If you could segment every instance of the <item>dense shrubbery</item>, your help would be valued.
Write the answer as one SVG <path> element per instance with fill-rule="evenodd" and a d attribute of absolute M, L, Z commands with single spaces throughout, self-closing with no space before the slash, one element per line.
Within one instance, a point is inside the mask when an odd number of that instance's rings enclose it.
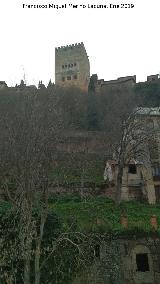
<path fill-rule="evenodd" d="M 128 216 L 129 223 L 128 232 L 141 231 L 141 232 L 152 233 L 152 229 L 150 223 L 150 218 L 154 213 L 157 217 L 159 225 L 160 223 L 160 205 L 150 205 L 145 203 L 133 202 L 125 202 L 121 203 L 121 205 L 117 207 L 113 201 L 109 199 L 102 197 L 96 197 L 98 198 L 91 197 L 83 201 L 79 202 L 74 202 L 70 194 L 66 203 L 66 197 L 64 197 L 64 203 L 61 196 L 61 201 L 50 205 L 65 222 L 69 216 L 74 216 L 77 222 L 77 226 L 79 231 L 86 232 L 99 231 L 100 227 L 103 232 L 111 232 L 116 234 L 127 233 L 120 224 L 120 217 L 124 214 Z M 100 224 L 97 224 L 97 219 L 101 220 Z M 70 197 L 70 202 L 68 201 Z M 160 231 L 156 232 L 160 233 Z"/>
<path fill-rule="evenodd" d="M 41 283 L 69 283 L 73 277 L 75 272 L 78 268 L 78 259 L 79 255 L 78 250 L 79 241 L 77 236 L 72 233 L 65 232 L 63 223 L 54 212 L 53 210 L 49 210 L 44 230 L 43 242 L 41 248 L 40 254 L 41 254 Z M 6 279 L 10 279 L 11 283 L 16 283 L 21 284 L 23 281 L 25 249 L 26 249 L 23 228 L 19 224 L 20 220 L 20 216 L 15 212 L 13 208 L 5 213 L 6 203 L 0 207 L 3 208 L 3 214 L 1 214 L 0 227 L 0 249 L 1 253 L 0 258 L 0 267 L 1 273 L 0 277 L 1 283 L 8 283 Z M 34 236 L 31 241 L 31 256 L 30 260 L 31 264 L 30 279 L 31 283 L 34 283 L 35 274 L 34 270 L 35 252 Z M 33 219 L 35 220 L 37 229 L 39 228 L 39 214 L 37 214 L 37 209 L 33 213 Z M 22 244 L 24 241 L 24 247 Z"/>
<path fill-rule="evenodd" d="M 146 203 L 135 202 L 131 201 L 127 202 L 123 202 L 117 207 L 113 200 L 102 197 L 87 197 L 86 196 L 84 200 L 78 193 L 74 194 L 69 193 L 69 194 L 56 195 L 51 195 L 49 199 L 49 209 L 48 213 L 47 222 L 45 225 L 45 233 L 44 238 L 48 238 L 52 232 L 56 233 L 63 232 L 64 228 L 68 231 L 70 227 L 70 222 L 74 221 L 76 225 L 78 231 L 85 232 L 99 231 L 99 225 L 103 227 L 103 231 L 105 232 L 109 231 L 113 233 L 122 233 L 123 235 L 124 230 L 120 223 L 120 219 L 121 215 L 127 215 L 129 222 L 129 226 L 127 230 L 133 230 L 145 232 L 153 232 L 150 223 L 150 219 L 152 215 L 156 215 L 159 225 L 160 223 L 160 204 L 154 205 L 150 205 Z M 11 204 L 7 202 L 2 202 L 0 208 L 1 220 L 7 220 L 4 218 L 11 218 Z M 36 208 L 33 213 L 34 217 L 38 216 Z M 101 224 L 97 224 L 97 219 L 102 220 Z M 0 226 L 3 228 L 3 225 Z"/>

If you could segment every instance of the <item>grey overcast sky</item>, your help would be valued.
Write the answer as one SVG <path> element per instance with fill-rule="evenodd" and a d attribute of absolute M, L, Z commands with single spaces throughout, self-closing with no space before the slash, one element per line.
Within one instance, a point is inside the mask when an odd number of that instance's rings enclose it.
<path fill-rule="evenodd" d="M 160 73 L 160 0 L 76 0 L 57 0 L 53 1 L 45 0 L 0 0 L 0 25 L 1 29 L 0 38 L 0 81 L 4 80 L 10 86 L 20 82 L 25 73 L 27 84 L 37 84 L 41 79 L 46 85 L 50 78 L 54 83 L 54 49 L 56 47 L 83 41 L 90 60 L 91 74 L 97 73 L 99 78 L 108 80 L 127 75 L 137 75 L 137 81 L 145 81 L 147 75 Z M 69 7 L 69 4 L 82 4 L 88 6 L 102 4 L 104 5 L 117 4 L 121 5 L 126 3 L 134 4 L 134 8 L 83 8 L 80 5 L 77 9 Z M 67 8 L 60 9 L 48 8 L 27 8 L 27 5 L 48 5 L 49 3 L 61 6 L 62 4 L 66 4 Z M 25 3 L 25 8 L 22 7 Z"/>

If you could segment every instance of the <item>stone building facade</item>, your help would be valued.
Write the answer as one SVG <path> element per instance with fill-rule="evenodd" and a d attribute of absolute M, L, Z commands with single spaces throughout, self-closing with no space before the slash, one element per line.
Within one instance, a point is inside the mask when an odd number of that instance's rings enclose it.
<path fill-rule="evenodd" d="M 74 86 L 79 88 L 85 91 L 88 91 L 88 86 L 90 78 L 90 65 L 87 53 L 84 45 L 83 42 L 82 43 L 78 43 L 61 47 L 56 48 L 55 51 L 55 84 L 63 87 Z"/>

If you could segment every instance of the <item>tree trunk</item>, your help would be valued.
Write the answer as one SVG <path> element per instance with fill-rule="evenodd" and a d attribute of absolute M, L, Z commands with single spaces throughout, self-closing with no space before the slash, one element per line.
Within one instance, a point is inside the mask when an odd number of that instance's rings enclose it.
<path fill-rule="evenodd" d="M 23 240 L 22 238 L 22 252 L 24 249 L 24 284 L 30 284 L 30 277 L 31 263 L 31 259 L 32 241 L 32 219 L 32 205 L 27 202 L 29 201 L 24 198 L 22 204 L 18 205 L 20 206 L 22 210 L 21 211 L 22 220 L 21 221 L 21 227 L 24 227 L 25 231 L 24 229 L 25 236 Z M 24 244 L 23 242 L 24 240 Z"/>
<path fill-rule="evenodd" d="M 41 248 L 41 244 L 43 236 L 44 231 L 44 227 L 46 219 L 46 211 L 42 217 L 41 215 L 41 217 L 40 234 L 38 239 L 37 240 L 36 244 L 35 257 L 35 284 L 40 284 L 40 260 L 41 254 L 40 252 Z"/>
<path fill-rule="evenodd" d="M 84 186 L 84 168 L 82 168 L 81 181 L 81 188 L 80 192 L 81 200 L 83 200 Z"/>
<path fill-rule="evenodd" d="M 40 243 L 39 240 L 36 246 L 35 257 L 35 284 L 39 284 L 40 282 Z"/>
<path fill-rule="evenodd" d="M 25 259 L 24 268 L 24 284 L 30 284 L 30 259 L 27 257 L 26 261 Z"/>
<path fill-rule="evenodd" d="M 123 171 L 123 167 L 121 163 L 119 166 L 118 164 L 118 168 L 117 181 L 116 188 L 115 197 L 115 201 L 116 205 L 119 205 L 121 202 L 121 197 L 122 183 Z"/>

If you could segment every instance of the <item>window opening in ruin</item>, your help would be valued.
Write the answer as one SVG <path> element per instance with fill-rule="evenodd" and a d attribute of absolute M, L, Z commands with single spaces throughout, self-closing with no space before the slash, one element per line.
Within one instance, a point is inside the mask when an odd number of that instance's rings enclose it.
<path fill-rule="evenodd" d="M 149 270 L 148 255 L 147 253 L 143 253 L 139 254 L 136 254 L 136 261 L 137 267 L 137 271 L 142 272 L 150 271 Z"/>
<path fill-rule="evenodd" d="M 71 64 L 71 67 L 73 67 L 73 64 Z"/>
<path fill-rule="evenodd" d="M 100 256 L 100 245 L 98 243 L 96 246 L 95 244 L 94 251 L 94 256 L 99 258 Z"/>
<path fill-rule="evenodd" d="M 129 164 L 128 167 L 128 173 L 135 174 L 137 173 L 137 168 L 135 164 Z"/>
<path fill-rule="evenodd" d="M 64 69 L 64 65 L 62 65 L 62 69 Z"/>
<path fill-rule="evenodd" d="M 71 76 L 67 76 L 67 80 L 71 80 Z"/>
<path fill-rule="evenodd" d="M 67 64 L 66 63 L 65 68 L 67 68 Z"/>
<path fill-rule="evenodd" d="M 152 171 L 153 177 L 159 177 L 160 175 L 160 165 L 155 165 L 152 167 Z"/>
<path fill-rule="evenodd" d="M 77 79 L 77 75 L 74 75 L 73 79 L 74 77 L 75 81 Z"/>
<path fill-rule="evenodd" d="M 154 188 L 155 188 L 156 202 L 158 202 L 159 204 L 160 200 L 160 185 L 155 185 Z"/>
<path fill-rule="evenodd" d="M 64 82 L 65 81 L 65 77 L 62 77 L 62 81 Z"/>
<path fill-rule="evenodd" d="M 78 64 L 74 63 L 74 67 L 75 66 Z"/>

